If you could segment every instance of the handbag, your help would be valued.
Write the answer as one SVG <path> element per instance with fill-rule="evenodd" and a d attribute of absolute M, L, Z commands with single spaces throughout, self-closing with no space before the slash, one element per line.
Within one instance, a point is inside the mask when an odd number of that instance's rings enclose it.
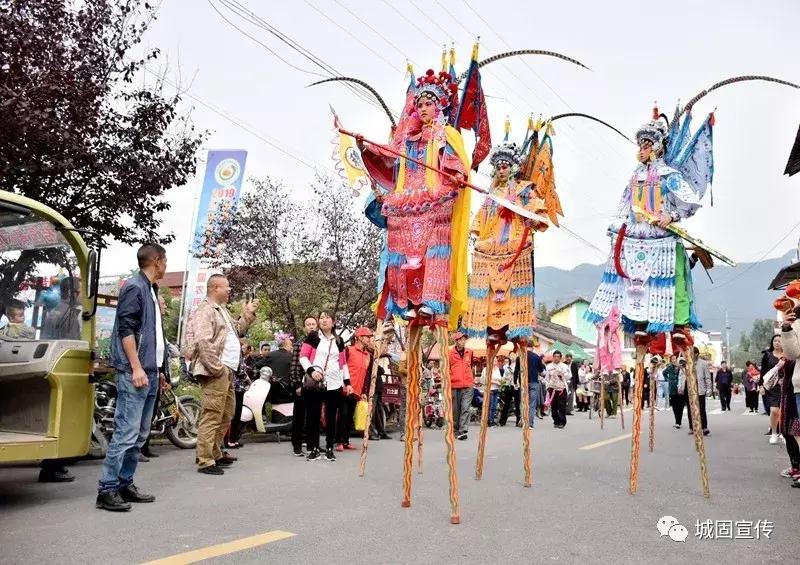
<path fill-rule="evenodd" d="M 356 431 L 363 432 L 366 426 L 367 415 L 368 409 L 368 402 L 362 399 L 357 402 L 354 413 L 354 426 Z"/>
<path fill-rule="evenodd" d="M 330 353 L 332 349 L 332 342 L 329 342 L 329 349 L 326 357 L 325 364 L 322 371 L 323 375 L 323 379 L 317 382 L 310 373 L 305 373 L 303 377 L 303 389 L 312 392 L 323 392 L 327 390 L 324 376 L 330 356 Z"/>
<path fill-rule="evenodd" d="M 767 391 L 771 390 L 775 385 L 778 381 L 780 377 L 781 369 L 776 365 L 765 374 L 763 380 L 763 388 Z"/>

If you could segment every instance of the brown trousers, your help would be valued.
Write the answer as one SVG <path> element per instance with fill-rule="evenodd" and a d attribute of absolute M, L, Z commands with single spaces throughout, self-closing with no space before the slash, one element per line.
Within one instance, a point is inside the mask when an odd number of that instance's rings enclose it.
<path fill-rule="evenodd" d="M 202 391 L 202 409 L 198 428 L 197 445 L 197 459 L 199 467 L 205 467 L 213 465 L 222 457 L 221 445 L 225 434 L 229 426 L 235 410 L 235 397 L 232 379 L 232 372 L 228 371 L 227 376 L 218 378 L 203 376 L 198 377 Z"/>

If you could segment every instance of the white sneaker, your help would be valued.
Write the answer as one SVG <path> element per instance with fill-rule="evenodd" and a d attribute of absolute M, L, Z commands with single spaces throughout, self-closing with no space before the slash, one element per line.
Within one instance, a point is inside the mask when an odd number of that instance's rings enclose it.
<path fill-rule="evenodd" d="M 779 443 L 779 438 L 778 434 L 771 434 L 769 441 L 769 444 L 774 445 Z"/>

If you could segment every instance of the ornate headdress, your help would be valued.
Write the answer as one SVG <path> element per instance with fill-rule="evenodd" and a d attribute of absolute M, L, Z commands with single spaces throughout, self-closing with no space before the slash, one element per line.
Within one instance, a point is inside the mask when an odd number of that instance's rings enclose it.
<path fill-rule="evenodd" d="M 417 82 L 414 88 L 414 102 L 423 96 L 432 100 L 442 112 L 448 109 L 457 101 L 458 86 L 449 73 L 442 71 L 437 74 L 430 68 L 425 75 L 418 77 Z"/>
<path fill-rule="evenodd" d="M 658 153 L 661 153 L 665 149 L 667 133 L 667 127 L 662 121 L 658 120 L 649 122 L 641 126 L 636 133 L 636 140 L 637 144 L 641 144 L 645 140 L 651 141 L 653 145 L 653 149 Z"/>
<path fill-rule="evenodd" d="M 498 164 L 502 162 L 508 163 L 512 169 L 512 174 L 516 174 L 522 161 L 522 153 L 520 148 L 515 142 L 505 142 L 495 148 L 489 158 L 489 162 L 495 170 Z"/>

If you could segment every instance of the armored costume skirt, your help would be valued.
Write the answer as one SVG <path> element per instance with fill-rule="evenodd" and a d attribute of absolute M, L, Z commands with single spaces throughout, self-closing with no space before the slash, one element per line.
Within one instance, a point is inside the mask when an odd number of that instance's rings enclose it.
<path fill-rule="evenodd" d="M 472 256 L 472 271 L 469 282 L 467 314 L 462 325 L 466 334 L 470 337 L 485 339 L 489 330 L 496 332 L 506 329 L 506 337 L 509 341 L 522 338 L 529 339 L 533 336 L 532 329 L 534 321 L 534 291 L 531 248 L 524 250 L 511 267 L 502 271 L 499 268 L 513 259 L 514 253 L 500 255 L 483 253 L 475 249 Z"/>
<path fill-rule="evenodd" d="M 695 313 L 691 274 L 685 249 L 678 239 L 674 237 L 643 239 L 625 236 L 619 254 L 619 263 L 625 276 L 618 271 L 614 251 L 618 234 L 612 238 L 612 253 L 606 265 L 601 283 L 585 315 L 586 320 L 596 324 L 606 319 L 615 304 L 620 310 L 625 331 L 632 334 L 638 324 L 646 324 L 647 333 L 671 332 L 675 325 L 697 328 L 700 324 Z"/>

